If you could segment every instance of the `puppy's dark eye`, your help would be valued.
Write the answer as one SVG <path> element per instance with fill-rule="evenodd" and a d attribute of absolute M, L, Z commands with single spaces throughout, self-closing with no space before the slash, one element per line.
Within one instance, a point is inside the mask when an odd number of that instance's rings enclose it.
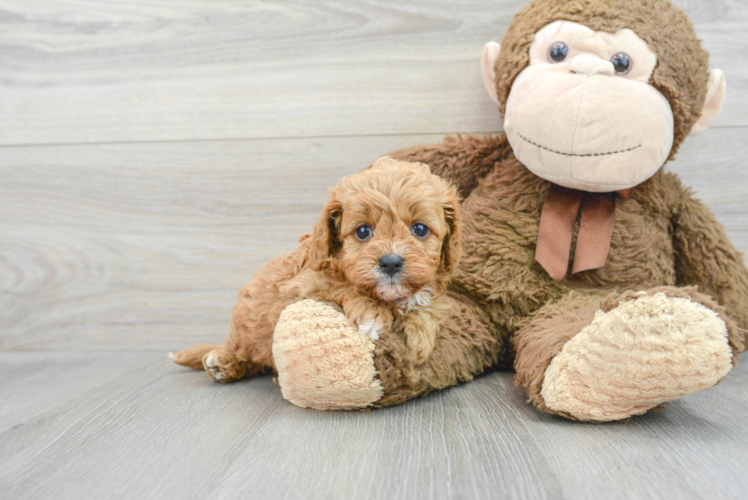
<path fill-rule="evenodd" d="M 360 241 L 364 241 L 368 239 L 372 236 L 373 232 L 369 225 L 365 224 L 358 227 L 355 232 L 356 236 Z"/>
<path fill-rule="evenodd" d="M 616 74 L 620 75 L 624 75 L 628 73 L 632 66 L 632 62 L 627 54 L 623 53 L 616 53 L 611 59 L 611 63 L 613 64 Z"/>
<path fill-rule="evenodd" d="M 567 58 L 569 50 L 568 46 L 562 42 L 555 42 L 551 47 L 549 51 L 548 56 L 551 61 L 556 63 L 564 61 Z"/>
<path fill-rule="evenodd" d="M 429 234 L 429 230 L 428 227 L 421 223 L 417 223 L 413 225 L 411 230 L 414 235 L 420 238 L 424 238 Z"/>

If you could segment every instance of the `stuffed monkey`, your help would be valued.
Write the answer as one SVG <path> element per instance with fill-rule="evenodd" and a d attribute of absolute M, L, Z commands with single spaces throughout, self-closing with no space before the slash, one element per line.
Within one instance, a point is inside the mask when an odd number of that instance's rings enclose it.
<path fill-rule="evenodd" d="M 462 195 L 463 259 L 450 284 L 450 307 L 441 320 L 441 329 L 430 358 L 419 364 L 396 331 L 349 349 L 357 334 L 326 304 L 304 301 L 286 307 L 276 327 L 273 350 L 283 396 L 297 405 L 322 409 L 348 409 L 391 405 L 472 379 L 493 365 L 516 369 L 516 379 L 537 409 L 575 420 L 600 422 L 625 419 L 682 396 L 711 387 L 727 375 L 742 350 L 748 322 L 748 269 L 716 219 L 663 165 L 674 156 L 685 137 L 706 130 L 721 110 L 726 90 L 722 71 L 708 69 L 708 59 L 685 12 L 666 0 L 533 0 L 515 16 L 501 45 L 491 42 L 485 47 L 481 63 L 486 87 L 505 118 L 506 135 L 447 137 L 440 145 L 411 147 L 390 154 L 393 158 L 430 164 L 432 171 L 457 185 Z M 345 376 L 335 372 L 344 364 Z"/>

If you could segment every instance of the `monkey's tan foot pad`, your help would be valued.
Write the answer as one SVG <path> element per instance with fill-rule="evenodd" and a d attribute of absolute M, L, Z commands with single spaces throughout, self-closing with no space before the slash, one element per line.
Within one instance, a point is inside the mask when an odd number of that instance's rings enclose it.
<path fill-rule="evenodd" d="M 294 405 L 322 410 L 341 410 L 366 408 L 383 396 L 383 389 L 376 375 L 373 359 L 374 343 L 349 325 L 345 316 L 328 304 L 310 299 L 306 299 L 288 306 L 282 313 L 275 329 L 273 341 L 273 354 L 278 374 L 278 379 L 283 396 Z"/>
<path fill-rule="evenodd" d="M 660 292 L 624 302 L 608 312 L 599 311 L 592 322 L 567 343 L 546 369 L 541 394 L 548 408 L 583 421 L 614 421 L 641 414 L 658 405 L 712 386 L 726 376 L 732 366 L 732 352 L 729 344 L 726 324 L 716 312 L 688 298 L 672 297 Z"/>
<path fill-rule="evenodd" d="M 206 354 L 202 359 L 204 369 L 214 381 L 224 383 L 236 380 L 242 378 L 246 371 L 246 364 L 238 362 L 232 354 L 222 349 L 214 349 Z"/>

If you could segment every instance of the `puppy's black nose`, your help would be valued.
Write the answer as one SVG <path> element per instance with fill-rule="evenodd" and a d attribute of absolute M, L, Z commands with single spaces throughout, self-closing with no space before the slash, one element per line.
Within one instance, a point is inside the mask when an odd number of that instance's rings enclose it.
<path fill-rule="evenodd" d="M 382 271 L 389 276 L 393 276 L 402 270 L 404 263 L 404 259 L 399 255 L 391 253 L 385 255 L 380 258 L 379 262 L 379 266 Z"/>

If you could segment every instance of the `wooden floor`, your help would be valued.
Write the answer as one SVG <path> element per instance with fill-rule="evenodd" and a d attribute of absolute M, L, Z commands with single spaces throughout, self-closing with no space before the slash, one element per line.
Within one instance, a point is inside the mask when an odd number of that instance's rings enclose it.
<path fill-rule="evenodd" d="M 398 1 L 73 0 L 0 0 L 0 499 L 177 498 L 673 498 L 748 499 L 748 364 L 739 365 L 720 385 L 623 424 L 584 425 L 534 412 L 508 373 L 490 373 L 469 384 L 386 410 L 342 413 L 302 410 L 284 401 L 270 377 L 217 386 L 206 375 L 174 366 L 164 354 L 198 342 L 222 340 L 237 291 L 265 260 L 291 247 L 319 216 L 327 188 L 393 148 L 438 141 L 444 133 L 501 131 L 501 119 L 482 88 L 478 63 L 483 43 L 500 38 L 523 0 Z M 728 104 L 710 131 L 688 140 L 669 169 L 678 173 L 714 211 L 741 252 L 748 251 L 748 39 L 748 3 L 731 0 L 680 0 L 728 82 Z"/>

